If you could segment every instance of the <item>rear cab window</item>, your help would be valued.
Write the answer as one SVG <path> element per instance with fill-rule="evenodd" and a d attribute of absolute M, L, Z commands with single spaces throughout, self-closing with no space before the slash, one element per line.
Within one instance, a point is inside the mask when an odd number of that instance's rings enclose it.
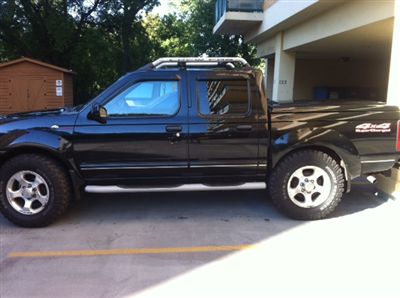
<path fill-rule="evenodd" d="M 198 114 L 203 117 L 245 117 L 250 113 L 251 101 L 249 80 L 245 78 L 200 78 L 196 80 Z"/>

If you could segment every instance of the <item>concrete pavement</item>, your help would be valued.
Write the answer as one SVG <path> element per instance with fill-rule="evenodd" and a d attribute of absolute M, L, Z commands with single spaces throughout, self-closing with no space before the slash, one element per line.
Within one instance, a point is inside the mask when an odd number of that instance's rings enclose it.
<path fill-rule="evenodd" d="M 89 195 L 85 201 L 75 204 L 61 220 L 49 227 L 40 229 L 24 229 L 15 227 L 0 216 L 0 297 L 211 297 L 305 296 L 310 297 L 339 296 L 380 297 L 400 295 L 399 251 L 400 246 L 399 203 L 383 195 L 374 195 L 376 189 L 371 185 L 356 185 L 331 217 L 323 221 L 307 222 L 290 220 L 278 213 L 266 199 L 264 191 L 236 191 Z"/>

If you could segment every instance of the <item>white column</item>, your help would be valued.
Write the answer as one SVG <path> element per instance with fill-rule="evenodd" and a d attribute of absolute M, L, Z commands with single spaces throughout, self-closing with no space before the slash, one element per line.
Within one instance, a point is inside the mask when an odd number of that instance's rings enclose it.
<path fill-rule="evenodd" d="M 272 98 L 273 91 L 274 73 L 274 59 L 272 58 L 267 58 L 269 59 L 265 59 L 265 68 L 266 66 L 265 73 L 266 78 L 265 80 L 266 84 L 265 89 L 266 87 L 266 94 L 269 100 L 273 99 Z"/>
<path fill-rule="evenodd" d="M 274 79 L 272 100 L 278 102 L 293 102 L 293 96 L 294 80 L 295 72 L 296 52 L 288 52 L 283 50 L 283 44 L 284 32 L 279 32 L 276 37 Z"/>
<path fill-rule="evenodd" d="M 388 91 L 387 103 L 392 105 L 396 105 L 400 106 L 400 86 L 399 82 L 400 78 L 400 5 L 399 1 L 395 1 L 395 9 L 394 30 L 392 46 L 391 60 Z"/>

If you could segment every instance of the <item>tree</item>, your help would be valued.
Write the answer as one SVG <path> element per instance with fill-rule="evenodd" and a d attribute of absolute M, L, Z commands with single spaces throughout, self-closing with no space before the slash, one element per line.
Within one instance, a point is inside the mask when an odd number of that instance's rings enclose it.
<path fill-rule="evenodd" d="M 3 48 L 4 54 L 10 57 L 29 56 L 65 67 L 70 67 L 71 56 L 74 47 L 79 41 L 85 26 L 93 20 L 93 14 L 104 0 L 94 0 L 93 4 L 88 4 L 84 0 L 60 1 L 51 1 L 41 0 L 37 1 L 21 0 L 15 1 L 0 1 L 0 40 L 4 43 Z"/>
<path fill-rule="evenodd" d="M 193 41 L 190 34 L 188 34 L 187 24 L 187 20 L 181 18 L 175 14 L 170 14 L 161 18 L 158 16 L 150 15 L 145 18 L 143 22 L 143 25 L 147 33 L 149 39 L 152 46 L 152 50 L 151 54 L 154 58 L 166 56 L 172 57 L 197 55 L 193 49 L 194 47 Z"/>
<path fill-rule="evenodd" d="M 213 33 L 215 9 L 215 0 L 176 0 L 175 5 L 179 13 L 167 15 L 161 18 L 156 16 L 147 17 L 144 23 L 149 36 L 155 46 L 156 53 L 160 56 L 199 56 L 203 55 L 214 56 L 239 56 L 245 58 L 251 65 L 258 66 L 263 62 L 256 56 L 256 47 L 250 44 L 244 43 L 242 36 L 225 36 L 217 35 Z"/>
<path fill-rule="evenodd" d="M 75 81 L 75 96 L 76 102 L 85 102 L 122 74 L 137 67 L 132 58 L 142 50 L 141 43 L 146 46 L 146 40 L 145 33 L 141 26 L 142 11 L 150 10 L 153 6 L 158 4 L 158 0 L 90 0 L 39 0 L 35 1 L 23 0 L 0 0 L 0 60 L 8 60 L 25 56 L 37 59 L 66 68 L 75 70 L 78 74 Z M 146 56 L 144 49 L 140 57 Z M 138 63 L 141 63 L 143 59 L 139 59 Z"/>
<path fill-rule="evenodd" d="M 95 32 L 92 28 L 96 21 L 96 14 L 107 0 L 98 0 L 89 1 L 81 0 L 40 0 L 36 1 L 18 0 L 16 1 L 0 1 L 0 52 L 0 56 L 9 60 L 25 56 L 29 57 L 74 70 L 78 73 L 76 80 L 75 98 L 79 98 L 78 102 L 89 99 L 94 89 L 96 75 L 92 71 L 93 59 L 98 55 L 98 48 L 102 45 L 103 37 L 99 32 Z M 92 35 L 97 35 L 96 39 Z"/>
<path fill-rule="evenodd" d="M 241 36 L 224 36 L 214 35 L 212 31 L 214 24 L 214 0 L 175 0 L 180 12 L 161 17 L 146 14 L 158 4 L 160 0 L 0 0 L 0 62 L 25 56 L 37 59 L 76 71 L 75 84 L 75 103 L 86 102 L 120 76 L 162 56 L 199 56 L 205 54 L 212 56 L 242 56 L 254 65 L 260 63 L 255 54 L 255 47 L 244 43 Z"/>
<path fill-rule="evenodd" d="M 100 12 L 99 16 L 102 22 L 101 26 L 102 26 L 109 32 L 118 35 L 121 41 L 122 57 L 122 67 L 121 71 L 124 73 L 131 70 L 136 66 L 133 57 L 134 44 L 137 37 L 144 33 L 141 23 L 142 14 L 139 12 L 146 12 L 150 10 L 155 6 L 159 4 L 159 0 L 112 0 L 107 2 L 103 10 Z"/>

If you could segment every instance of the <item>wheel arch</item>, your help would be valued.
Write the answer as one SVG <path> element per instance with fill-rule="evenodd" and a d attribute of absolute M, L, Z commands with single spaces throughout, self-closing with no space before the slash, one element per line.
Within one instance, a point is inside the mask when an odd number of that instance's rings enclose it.
<path fill-rule="evenodd" d="M 58 162 L 63 165 L 66 169 L 70 169 L 70 165 L 58 154 L 53 150 L 49 149 L 51 148 L 42 147 L 35 145 L 22 145 L 15 147 L 11 148 L 4 153 L 0 158 L 0 167 L 5 162 L 10 159 L 16 156 L 24 154 L 33 154 L 44 155 L 50 157 Z"/>
<path fill-rule="evenodd" d="M 35 145 L 33 144 L 27 144 L 25 145 L 21 145 L 14 147 L 8 149 L 5 153 L 0 156 L 0 168 L 8 160 L 17 156 L 27 154 L 33 154 L 45 156 L 52 159 L 64 168 L 67 173 L 74 191 L 76 199 L 80 199 L 80 188 L 84 185 L 84 181 L 77 169 L 73 160 L 65 158 L 64 156 L 57 151 L 49 147 Z"/>
<path fill-rule="evenodd" d="M 348 167 L 342 157 L 336 152 L 330 148 L 320 145 L 307 145 L 305 146 L 299 147 L 288 152 L 280 158 L 274 166 L 274 167 L 278 165 L 285 157 L 292 154 L 296 152 L 310 150 L 319 151 L 327 154 L 333 158 L 340 166 L 341 167 L 345 177 L 345 188 L 348 193 L 351 189 L 351 179 L 350 179 Z"/>
<path fill-rule="evenodd" d="M 307 134 L 307 138 L 297 138 L 298 135 L 304 134 L 304 131 L 297 131 L 288 133 L 284 135 L 272 142 L 271 147 L 270 159 L 271 163 L 271 169 L 275 168 L 285 157 L 295 152 L 307 150 L 314 150 L 324 152 L 336 160 L 340 165 L 344 173 L 346 182 L 345 189 L 350 192 L 351 180 L 361 175 L 361 165 L 358 151 L 350 140 L 335 131 L 331 130 L 326 133 L 322 134 L 320 130 L 316 130 L 311 133 Z M 284 145 L 279 141 L 283 138 L 288 141 Z M 317 136 L 322 135 L 321 138 Z"/>

